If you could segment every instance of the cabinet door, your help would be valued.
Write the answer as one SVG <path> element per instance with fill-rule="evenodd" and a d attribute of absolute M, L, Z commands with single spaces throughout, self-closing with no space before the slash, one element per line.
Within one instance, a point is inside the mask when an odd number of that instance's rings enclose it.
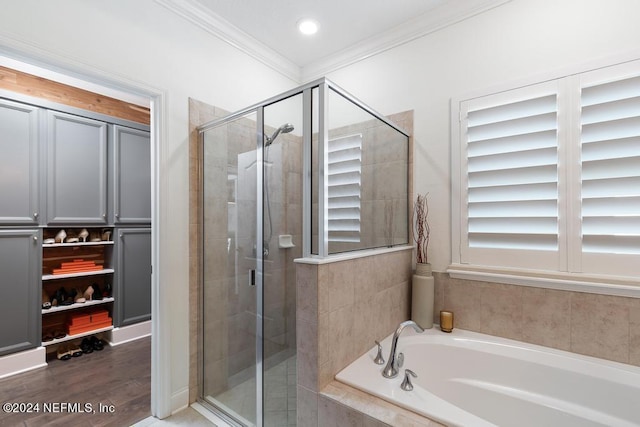
<path fill-rule="evenodd" d="M 40 305 L 41 292 L 40 241 L 40 230 L 0 230 L 0 287 L 3 296 L 0 300 L 0 355 L 17 352 L 36 347 L 40 345 Z"/>
<path fill-rule="evenodd" d="M 38 206 L 39 202 L 38 162 L 39 134 L 39 108 L 4 100 L 0 100 L 0 224 L 9 225 L 37 225 L 40 211 Z"/>
<path fill-rule="evenodd" d="M 116 229 L 117 240 L 115 241 L 117 256 L 116 273 L 116 287 L 114 293 L 116 308 L 114 315 L 114 325 L 119 326 L 124 326 L 148 320 L 151 318 L 151 230 L 147 228 L 131 228 L 129 229 Z"/>
<path fill-rule="evenodd" d="M 107 224 L 107 123 L 62 113 L 49 111 L 48 116 L 47 163 L 47 223 L 51 225 L 76 223 L 89 224 Z"/>
<path fill-rule="evenodd" d="M 113 224 L 150 224 L 151 218 L 151 178 L 150 155 L 150 137 L 148 132 L 137 130 L 116 125 L 113 132 L 114 172 L 112 181 L 114 190 L 113 209 L 114 213 Z"/>

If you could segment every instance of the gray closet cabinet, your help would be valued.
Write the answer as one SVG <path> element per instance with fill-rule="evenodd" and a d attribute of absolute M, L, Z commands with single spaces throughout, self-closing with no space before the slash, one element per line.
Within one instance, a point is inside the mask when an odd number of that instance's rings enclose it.
<path fill-rule="evenodd" d="M 151 168 L 150 164 L 151 154 L 150 133 L 145 131 L 114 125 L 112 135 L 113 145 L 113 176 L 111 181 L 113 185 L 113 214 L 112 223 L 117 225 L 136 224 L 151 224 Z"/>
<path fill-rule="evenodd" d="M 47 111 L 47 224 L 52 225 L 75 224 L 98 225 L 107 223 L 107 123 L 60 112 Z"/>
<path fill-rule="evenodd" d="M 40 331 L 41 265 L 41 252 L 40 247 L 41 231 L 36 229 L 25 230 L 13 229 L 2 229 L 0 233 L 0 286 L 3 296 L 0 300 L 0 311 L 3 319 L 0 323 L 0 356 L 7 354 L 34 348 L 40 345 Z"/>
<path fill-rule="evenodd" d="M 40 109 L 29 105 L 0 99 L 0 225 L 38 225 L 40 216 L 39 199 L 39 133 L 39 121 Z"/>
<path fill-rule="evenodd" d="M 137 323 L 151 319 L 151 228 L 116 228 L 115 233 L 116 238 L 114 241 L 116 254 L 114 298 L 116 306 L 114 313 L 114 325 L 120 327 Z"/>

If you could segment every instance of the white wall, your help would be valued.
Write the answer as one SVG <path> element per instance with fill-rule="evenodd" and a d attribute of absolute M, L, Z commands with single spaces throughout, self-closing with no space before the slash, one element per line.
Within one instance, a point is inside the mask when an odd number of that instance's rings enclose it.
<path fill-rule="evenodd" d="M 237 110 L 296 86 L 293 82 L 182 19 L 150 0 L 64 0 L 52 1 L 30 0 L 3 0 L 0 16 L 0 48 L 27 52 L 30 57 L 92 72 L 142 84 L 165 93 L 165 132 L 162 136 L 160 195 L 160 266 L 154 266 L 154 272 L 160 272 L 160 286 L 168 311 L 160 314 L 170 326 L 170 349 L 172 409 L 185 404 L 188 393 L 189 350 L 188 259 L 189 235 L 188 206 L 188 96 L 231 111 Z"/>
<path fill-rule="evenodd" d="M 415 109 L 415 192 L 429 192 L 431 235 L 429 256 L 435 271 L 444 271 L 451 261 L 450 162 L 450 99 L 470 92 L 559 70 L 611 56 L 633 54 L 640 58 L 640 27 L 636 18 L 640 15 L 640 3 L 636 0 L 514 0 L 506 4 L 439 31 L 330 74 L 330 79 L 382 114 Z"/>

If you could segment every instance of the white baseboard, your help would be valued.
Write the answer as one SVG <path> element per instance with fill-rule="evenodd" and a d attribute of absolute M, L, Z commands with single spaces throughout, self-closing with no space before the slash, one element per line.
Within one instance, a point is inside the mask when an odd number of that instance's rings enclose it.
<path fill-rule="evenodd" d="M 151 321 L 147 321 L 127 326 L 115 328 L 108 333 L 107 338 L 111 346 L 115 346 L 146 337 L 151 335 Z"/>
<path fill-rule="evenodd" d="M 189 387 L 185 387 L 178 391 L 171 396 L 171 414 L 175 414 L 177 412 L 184 409 L 189 406 Z"/>
<path fill-rule="evenodd" d="M 46 351 L 45 347 L 37 347 L 37 348 L 0 357 L 0 378 L 3 378 L 38 368 L 47 366 L 46 359 Z"/>

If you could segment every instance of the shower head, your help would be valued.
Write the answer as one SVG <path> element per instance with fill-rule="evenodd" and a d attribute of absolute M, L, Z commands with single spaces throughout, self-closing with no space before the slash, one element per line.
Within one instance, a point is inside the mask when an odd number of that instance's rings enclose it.
<path fill-rule="evenodd" d="M 280 133 L 288 133 L 294 130 L 294 126 L 290 123 L 286 123 L 282 125 L 271 135 L 271 137 L 267 136 L 266 138 L 265 147 L 270 145 L 273 143 Z"/>

